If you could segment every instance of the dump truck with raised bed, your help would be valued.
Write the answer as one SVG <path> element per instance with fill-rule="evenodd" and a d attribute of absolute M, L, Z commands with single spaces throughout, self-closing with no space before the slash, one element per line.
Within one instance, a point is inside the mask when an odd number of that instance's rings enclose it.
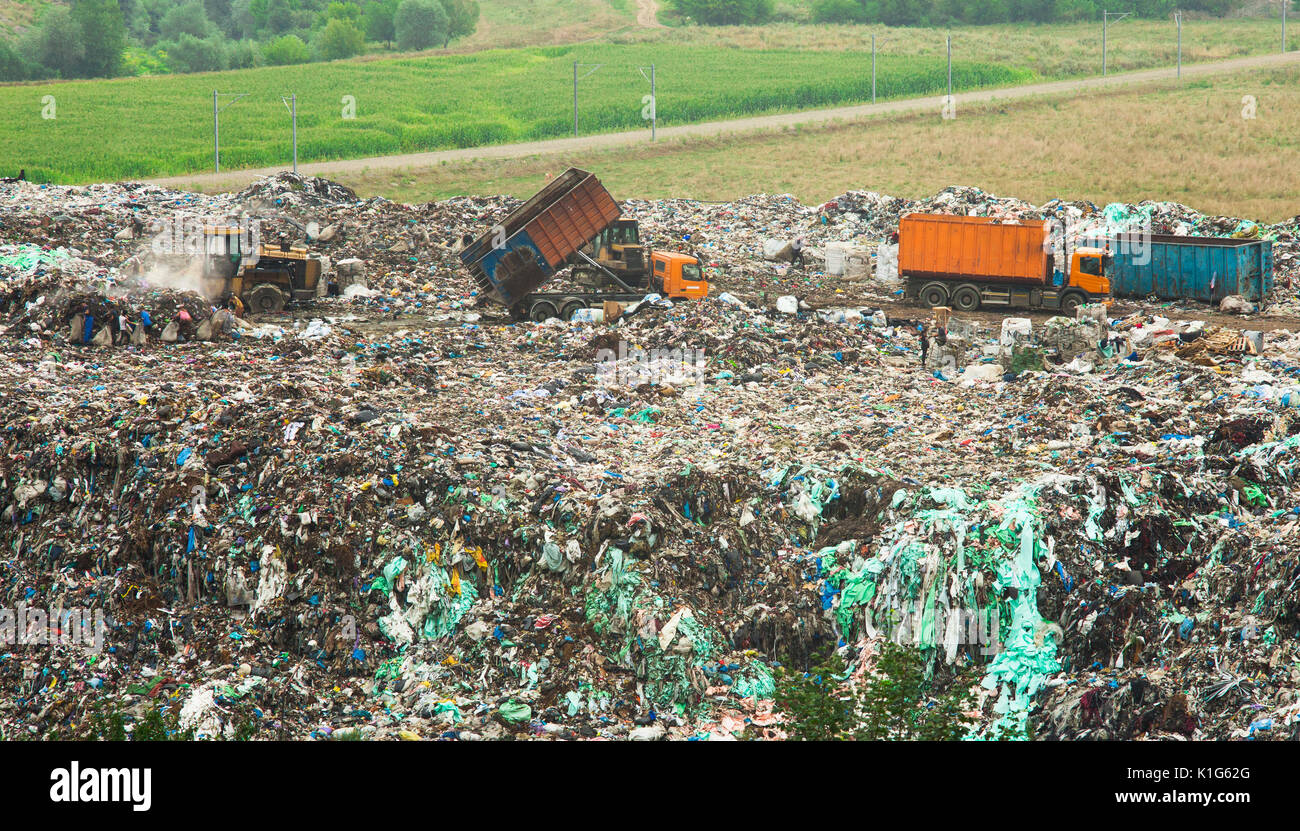
<path fill-rule="evenodd" d="M 1002 222 L 990 218 L 911 213 L 900 219 L 898 243 L 898 273 L 905 281 L 905 296 L 928 306 L 948 306 L 961 311 L 972 311 L 985 306 L 1057 309 L 1071 315 L 1077 306 L 1107 298 L 1111 288 L 1105 274 L 1108 252 L 1100 248 L 1076 247 L 1065 260 L 1068 270 L 1055 270 L 1048 223 L 1041 221 Z"/>
<path fill-rule="evenodd" d="M 1268 240 L 1123 233 L 1110 239 L 1093 242 L 1109 245 L 1113 253 L 1107 274 L 1114 295 L 1129 297 L 1156 297 L 1167 300 L 1188 299 L 1217 303 L 1228 295 L 1240 295 L 1258 304 L 1266 299 L 1273 286 L 1273 265 L 1272 242 Z"/>
<path fill-rule="evenodd" d="M 605 301 L 634 302 L 653 292 L 675 300 L 708 296 L 709 287 L 695 256 L 643 248 L 635 220 L 620 220 L 621 209 L 593 173 L 573 168 L 555 178 L 524 204 L 465 247 L 458 256 L 474 278 L 481 292 L 507 307 L 516 317 L 542 321 L 555 316 L 568 321 L 577 310 Z M 564 267 L 572 265 L 576 287 L 570 291 L 538 291 Z"/>

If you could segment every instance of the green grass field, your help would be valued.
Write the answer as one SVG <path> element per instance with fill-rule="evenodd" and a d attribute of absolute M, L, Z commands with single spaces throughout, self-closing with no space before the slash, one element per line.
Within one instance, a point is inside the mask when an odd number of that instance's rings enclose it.
<path fill-rule="evenodd" d="M 835 51 L 869 49 L 874 34 L 880 54 L 943 57 L 946 36 L 951 34 L 954 58 L 1028 68 L 1046 80 L 1101 74 L 1101 22 L 1032 24 L 1028 23 L 942 28 L 908 27 L 891 28 L 880 25 L 773 24 L 756 27 L 688 27 L 626 31 L 613 37 L 618 42 L 652 41 L 744 49 L 793 48 Z M 1277 17 L 1262 19 L 1219 19 L 1185 20 L 1182 33 L 1184 63 L 1280 52 L 1280 23 Z M 1172 20 L 1130 19 L 1111 24 L 1108 35 L 1108 69 L 1113 72 L 1174 65 L 1177 55 L 1177 30 Z M 1292 20 L 1289 46 L 1293 49 L 1300 45 Z"/>
<path fill-rule="evenodd" d="M 660 125 L 862 102 L 870 98 L 869 43 L 875 33 L 880 48 L 878 90 L 881 98 L 939 93 L 944 87 L 944 29 L 777 24 L 760 27 L 627 28 L 631 0 L 505 0 L 484 18 L 483 29 L 454 52 L 392 58 L 374 55 L 352 61 L 208 74 L 1 86 L 0 158 L 10 174 L 23 167 L 38 181 L 78 182 L 211 172 L 211 90 L 250 93 L 222 115 L 222 167 L 226 170 L 282 164 L 291 160 L 288 114 L 278 97 L 294 91 L 299 97 L 299 160 L 308 162 L 559 137 L 572 134 L 572 62 L 603 65 L 580 83 L 580 130 L 586 134 L 644 127 L 642 98 L 650 89 L 636 67 L 657 64 Z M 1090 24 L 965 27 L 952 30 L 957 89 L 1100 74 L 1100 27 Z M 1183 57 L 1188 63 L 1277 51 L 1277 22 L 1272 20 L 1187 21 L 1183 34 Z M 1109 64 L 1114 71 L 1171 65 L 1176 51 L 1171 22 L 1129 19 L 1111 27 Z M 607 24 L 615 30 L 597 42 L 488 51 L 464 51 L 488 43 L 542 43 L 587 37 Z M 356 118 L 343 118 L 344 95 L 356 98 Z M 45 96 L 54 96 L 54 119 L 42 118 Z"/>
<path fill-rule="evenodd" d="M 222 112 L 221 123 L 222 167 L 227 169 L 278 164 L 291 159 L 290 122 L 281 94 L 298 94 L 299 161 L 340 159 L 571 135 L 573 61 L 602 66 L 580 82 L 580 129 L 584 134 L 648 126 L 642 115 L 649 86 L 636 67 L 657 64 L 659 124 L 666 125 L 766 112 L 814 108 L 870 98 L 870 78 L 861 56 L 819 51 L 774 50 L 754 52 L 679 45 L 667 50 L 651 44 L 605 45 L 525 49 L 364 62 L 342 62 L 222 73 L 0 87 L 0 107 L 8 114 L 0 130 L 0 159 L 37 181 L 78 182 L 209 171 L 212 163 L 212 89 L 250 95 Z M 877 84 L 881 97 L 931 94 L 943 90 L 946 72 L 942 59 L 893 57 L 880 60 Z M 954 87 L 962 89 L 1028 81 L 1029 71 L 963 61 L 954 64 Z M 46 95 L 54 95 L 54 119 L 41 117 Z M 344 118 L 344 96 L 355 97 L 355 118 Z"/>
<path fill-rule="evenodd" d="M 932 113 L 870 118 L 834 126 L 762 131 L 736 136 L 663 140 L 654 145 L 551 154 L 520 159 L 453 162 L 417 169 L 350 172 L 335 177 L 359 192 L 413 203 L 463 194 L 510 194 L 525 198 L 570 164 L 597 172 L 616 198 L 690 198 L 727 201 L 758 192 L 791 193 L 807 204 L 819 203 L 850 189 L 868 189 L 911 198 L 930 196 L 950 184 L 973 185 L 1000 195 L 1024 198 L 1040 204 L 1052 198 L 1087 199 L 1101 205 L 1112 201 L 1175 200 L 1204 211 L 1274 222 L 1296 216 L 1300 184 L 1300 68 L 1293 67 L 1087 93 L 1067 98 L 1056 97 L 966 106 L 949 122 Z M 1256 118 L 1242 119 L 1243 97 L 1250 94 L 1258 101 Z"/>

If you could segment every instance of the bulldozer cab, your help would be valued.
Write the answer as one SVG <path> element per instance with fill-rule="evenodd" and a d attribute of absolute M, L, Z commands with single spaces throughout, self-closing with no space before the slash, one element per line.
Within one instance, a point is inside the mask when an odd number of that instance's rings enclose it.
<path fill-rule="evenodd" d="M 322 268 L 320 259 L 309 252 L 307 248 L 286 242 L 269 245 L 247 240 L 237 227 L 215 226 L 204 229 L 204 290 L 208 297 L 225 299 L 232 295 L 238 296 L 247 308 L 254 312 L 269 313 L 280 312 L 291 301 L 306 301 L 315 295 Z"/>
<path fill-rule="evenodd" d="M 224 261 L 239 264 L 243 257 L 243 243 L 239 228 L 221 226 L 204 228 L 204 255 L 209 261 L 220 262 Z"/>
<path fill-rule="evenodd" d="M 236 227 L 218 226 L 204 228 L 202 277 L 204 293 L 210 298 L 223 298 L 229 295 L 231 282 L 237 277 L 243 266 L 244 253 L 240 230 Z"/>
<path fill-rule="evenodd" d="M 594 257 L 610 270 L 637 272 L 644 270 L 644 249 L 641 243 L 639 232 L 639 223 L 635 220 L 616 220 L 600 233 L 593 242 Z"/>

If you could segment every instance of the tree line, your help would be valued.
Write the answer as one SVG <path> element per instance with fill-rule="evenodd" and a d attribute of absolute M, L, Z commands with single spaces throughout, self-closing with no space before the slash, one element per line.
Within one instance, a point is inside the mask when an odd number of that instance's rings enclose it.
<path fill-rule="evenodd" d="M 475 31 L 480 13 L 478 0 L 72 0 L 71 5 L 50 5 L 35 25 L 11 40 L 0 39 L 0 81 L 106 77 L 248 68 L 266 65 L 283 65 L 348 58 L 376 48 L 412 51 L 444 46 Z"/>

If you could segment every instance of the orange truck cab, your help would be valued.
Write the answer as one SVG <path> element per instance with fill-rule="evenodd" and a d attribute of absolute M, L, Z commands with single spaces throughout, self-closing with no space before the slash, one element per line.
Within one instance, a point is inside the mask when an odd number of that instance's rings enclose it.
<path fill-rule="evenodd" d="M 704 280 L 699 262 L 694 256 L 673 252 L 653 251 L 651 257 L 651 288 L 669 299 L 697 299 L 707 297 L 710 289 L 709 283 Z"/>
<path fill-rule="evenodd" d="M 1111 256 L 1109 250 L 1094 248 L 1078 248 L 1072 254 L 1070 266 L 1069 285 L 1083 290 L 1092 295 L 1109 295 L 1111 290 L 1109 279 L 1105 276 L 1109 269 Z"/>

